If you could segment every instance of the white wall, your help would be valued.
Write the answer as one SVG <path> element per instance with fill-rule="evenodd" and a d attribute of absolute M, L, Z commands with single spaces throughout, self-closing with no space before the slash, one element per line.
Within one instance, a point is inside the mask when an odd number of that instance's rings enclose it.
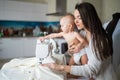
<path fill-rule="evenodd" d="M 103 22 L 106 22 L 112 18 L 112 14 L 116 13 L 114 12 L 119 12 L 120 14 L 120 0 L 103 0 L 103 14 L 102 12 L 103 15 L 102 16 Z"/>
<path fill-rule="evenodd" d="M 24 20 L 31 21 L 47 21 L 48 20 L 46 14 L 48 10 L 48 8 L 47 4 L 37 3 L 24 2 L 16 1 L 1 0 L 0 1 L 0 20 L 22 20 L 26 21 Z"/>
<path fill-rule="evenodd" d="M 92 3 L 95 7 L 99 16 L 103 23 L 104 23 L 109 20 L 111 19 L 113 13 L 118 12 L 120 12 L 120 8 L 119 3 L 120 5 L 120 0 L 67 0 L 67 12 L 69 12 L 73 13 L 75 5 L 77 2 L 83 2 L 84 1 Z M 47 12 L 46 10 L 47 13 L 54 12 L 55 12 L 56 8 L 56 3 L 55 5 L 56 1 L 57 0 L 15 0 L 18 1 L 27 2 L 38 3 L 42 3 L 43 5 L 43 3 L 47 5 Z M 59 21 L 60 17 L 56 16 L 48 16 L 45 18 L 49 21 Z M 3 5 L 0 1 L 0 10 L 2 5 Z M 5 14 L 3 13 L 1 14 L 3 15 Z M 11 1 L 13 0 L 9 0 Z M 0 12 L 1 13 L 1 9 Z"/>
<path fill-rule="evenodd" d="M 67 12 L 73 13 L 75 8 L 75 6 L 78 2 L 82 2 L 82 0 L 67 0 Z"/>

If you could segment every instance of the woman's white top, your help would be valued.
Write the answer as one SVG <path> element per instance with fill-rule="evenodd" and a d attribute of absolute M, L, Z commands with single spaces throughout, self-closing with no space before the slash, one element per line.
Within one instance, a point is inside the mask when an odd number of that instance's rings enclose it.
<path fill-rule="evenodd" d="M 94 77 L 95 79 L 96 80 L 116 80 L 116 79 L 113 69 L 111 62 L 111 57 L 109 58 L 105 61 L 98 60 L 96 56 L 94 50 L 93 52 L 92 39 L 89 44 L 90 45 L 85 48 L 84 49 L 85 53 L 87 53 L 88 59 L 88 63 L 84 65 L 77 65 L 71 66 L 71 72 L 70 73 L 74 75 L 76 75 L 88 77 Z"/>

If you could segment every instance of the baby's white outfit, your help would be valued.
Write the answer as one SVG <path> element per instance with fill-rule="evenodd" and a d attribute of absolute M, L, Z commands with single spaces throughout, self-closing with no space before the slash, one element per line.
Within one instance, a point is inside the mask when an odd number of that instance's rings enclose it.
<path fill-rule="evenodd" d="M 80 49 L 82 50 L 78 53 L 74 53 L 73 56 L 74 59 L 73 59 L 76 64 L 81 64 L 80 61 L 81 56 L 85 54 L 86 54 L 84 50 L 85 49 Z"/>
<path fill-rule="evenodd" d="M 74 53 L 73 56 L 74 59 L 73 59 L 76 64 L 81 64 L 80 61 L 81 56 L 85 54 L 86 54 L 84 50 L 85 49 L 81 49 L 79 53 Z M 86 34 L 87 33 L 83 30 L 82 30 L 78 33 L 81 33 L 79 34 L 85 38 Z"/>

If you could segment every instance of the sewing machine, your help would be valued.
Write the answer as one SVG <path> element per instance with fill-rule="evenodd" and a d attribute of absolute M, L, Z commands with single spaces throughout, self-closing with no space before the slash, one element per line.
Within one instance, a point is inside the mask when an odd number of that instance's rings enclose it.
<path fill-rule="evenodd" d="M 38 38 L 36 46 L 36 54 L 37 62 L 41 64 L 49 63 L 53 62 L 51 63 L 55 63 L 55 60 L 53 56 L 51 55 L 59 53 L 59 50 L 56 43 L 53 39 L 45 39 L 42 43 Z"/>

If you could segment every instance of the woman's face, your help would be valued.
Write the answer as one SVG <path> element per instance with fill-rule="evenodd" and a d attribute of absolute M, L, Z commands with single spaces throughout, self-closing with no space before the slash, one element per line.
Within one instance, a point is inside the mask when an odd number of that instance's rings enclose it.
<path fill-rule="evenodd" d="M 84 28 L 84 25 L 81 18 L 79 11 L 77 9 L 74 11 L 74 15 L 75 19 L 74 21 L 76 25 L 79 30 Z"/>

